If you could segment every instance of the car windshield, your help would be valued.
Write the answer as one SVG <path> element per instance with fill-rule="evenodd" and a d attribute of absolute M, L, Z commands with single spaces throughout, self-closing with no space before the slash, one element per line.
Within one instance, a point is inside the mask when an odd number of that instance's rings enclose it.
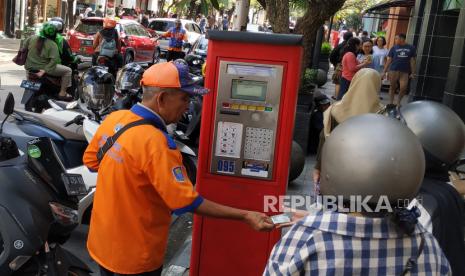
<path fill-rule="evenodd" d="M 208 39 L 204 38 L 203 37 L 200 41 L 198 49 L 201 50 L 205 51 L 205 52 L 207 51 L 208 43 Z"/>
<path fill-rule="evenodd" d="M 100 31 L 103 27 L 103 22 L 101 21 L 87 21 L 83 22 L 81 21 L 75 30 L 78 32 L 90 35 L 93 35 Z"/>
<path fill-rule="evenodd" d="M 149 26 L 150 29 L 157 31 L 165 32 L 169 30 L 170 28 L 175 26 L 174 22 L 172 21 L 152 21 Z"/>

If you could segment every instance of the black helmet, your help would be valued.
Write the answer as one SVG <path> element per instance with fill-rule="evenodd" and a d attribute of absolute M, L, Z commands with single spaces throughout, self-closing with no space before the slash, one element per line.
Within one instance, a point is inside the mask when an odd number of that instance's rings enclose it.
<path fill-rule="evenodd" d="M 129 63 L 120 69 L 117 74 L 116 83 L 115 87 L 116 91 L 120 93 L 129 92 L 137 93 L 141 87 L 140 82 L 143 74 L 145 70 L 142 66 L 136 63 Z"/>
<path fill-rule="evenodd" d="M 114 94 L 114 83 L 115 83 L 113 75 L 109 73 L 106 67 L 95 66 L 84 72 L 80 81 L 79 90 L 80 102 L 85 104 L 84 108 L 92 110 L 99 110 L 110 105 Z"/>
<path fill-rule="evenodd" d="M 62 18 L 58 17 L 54 17 L 49 20 L 49 22 L 54 25 L 55 25 L 56 28 L 58 33 L 62 33 L 63 32 L 64 20 Z"/>

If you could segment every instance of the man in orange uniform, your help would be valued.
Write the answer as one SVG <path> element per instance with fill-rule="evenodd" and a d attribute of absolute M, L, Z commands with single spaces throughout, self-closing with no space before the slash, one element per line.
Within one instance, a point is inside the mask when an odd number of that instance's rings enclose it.
<path fill-rule="evenodd" d="M 201 197 L 194 189 L 186 174 L 181 155 L 174 142 L 166 132 L 166 125 L 177 122 L 188 107 L 190 95 L 198 95 L 208 92 L 205 88 L 197 87 L 189 76 L 187 65 L 169 62 L 153 65 L 144 74 L 141 81 L 143 89 L 143 99 L 141 104 L 134 105 L 131 109 L 114 112 L 105 119 L 87 148 L 83 160 L 88 168 L 98 172 L 97 187 L 94 202 L 87 246 L 90 254 L 100 266 L 102 275 L 160 275 L 162 268 L 172 211 L 178 215 L 188 212 L 214 217 L 241 220 L 257 230 L 269 230 L 273 228 L 272 222 L 265 214 L 232 208 L 215 203 Z M 142 119 L 150 121 L 152 125 L 139 125 L 128 129 L 115 140 L 113 146 L 102 156 L 97 157 L 99 151 L 109 138 L 128 124 Z"/>
<path fill-rule="evenodd" d="M 185 55 L 182 49 L 183 43 L 187 41 L 187 35 L 186 30 L 182 27 L 182 23 L 180 19 L 175 19 L 175 27 L 170 28 L 167 32 L 162 35 L 162 37 L 169 38 L 169 45 L 167 54 L 166 58 L 168 62 L 172 60 L 183 59 Z"/>

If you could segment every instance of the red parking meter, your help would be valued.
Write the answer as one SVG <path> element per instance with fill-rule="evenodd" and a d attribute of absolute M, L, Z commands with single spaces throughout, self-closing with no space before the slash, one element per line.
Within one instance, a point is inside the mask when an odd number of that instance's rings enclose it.
<path fill-rule="evenodd" d="M 302 55 L 301 36 L 292 35 L 238 32 L 210 31 L 208 35 L 209 42 L 205 86 L 212 90 L 203 100 L 197 183 L 197 189 L 202 196 L 219 203 L 238 208 L 264 212 L 265 196 L 276 196 L 285 195 L 288 181 L 289 165 L 296 107 L 297 95 L 301 72 L 301 59 Z M 203 276 L 234 275 L 262 275 L 271 250 L 281 235 L 280 231 L 264 232 L 256 232 L 244 223 L 230 220 L 216 219 L 195 216 L 193 236 L 190 274 Z"/>

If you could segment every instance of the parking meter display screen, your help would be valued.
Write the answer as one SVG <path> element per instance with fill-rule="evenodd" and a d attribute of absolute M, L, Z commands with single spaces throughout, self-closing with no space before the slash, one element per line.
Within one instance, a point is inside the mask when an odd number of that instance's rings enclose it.
<path fill-rule="evenodd" d="M 231 98 L 234 99 L 244 100 L 257 101 L 265 101 L 266 97 L 267 83 L 262 81 L 238 80 L 236 79 L 232 81 L 232 93 Z"/>

